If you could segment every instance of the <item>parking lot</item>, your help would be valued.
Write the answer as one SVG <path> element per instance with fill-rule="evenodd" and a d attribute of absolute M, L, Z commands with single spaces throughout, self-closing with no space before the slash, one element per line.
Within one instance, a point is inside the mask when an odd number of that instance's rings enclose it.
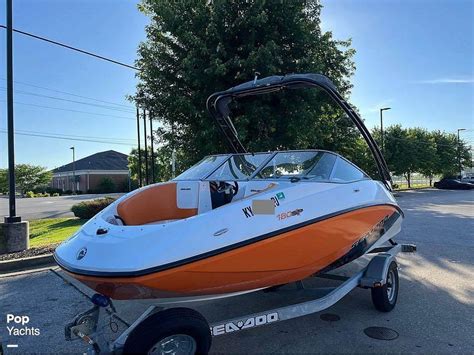
<path fill-rule="evenodd" d="M 356 289 L 335 305 L 323 312 L 337 315 L 341 319 L 330 321 L 323 320 L 320 313 L 214 339 L 211 352 L 216 353 L 376 353 L 398 352 L 441 353 L 474 353 L 474 191 L 427 190 L 398 192 L 398 200 L 406 215 L 402 233 L 396 238 L 398 242 L 415 243 L 418 248 L 417 254 L 400 254 L 398 260 L 400 268 L 400 292 L 397 307 L 390 313 L 380 313 L 373 308 L 369 290 Z M 81 341 L 65 342 L 63 326 L 77 313 L 90 307 L 87 298 L 72 285 L 61 271 L 54 269 L 0 278 L 0 340 L 6 353 L 83 353 L 86 348 Z M 243 296 L 191 305 L 212 321 L 245 314 L 287 303 L 296 302 L 301 299 L 288 300 L 284 294 L 258 292 Z M 40 329 L 40 336 L 8 336 L 6 314 L 27 315 L 30 319 L 28 326 Z M 372 339 L 364 334 L 364 329 L 373 326 L 387 327 L 396 331 L 399 335 L 397 339 L 389 341 Z M 141 313 L 148 305 L 137 303 L 117 302 L 119 314 L 129 322 Z M 6 348 L 6 344 L 18 344 L 18 348 Z M 334 281 L 311 281 L 331 285 Z M 349 272 L 358 265 L 352 265 L 343 272 Z M 80 285 L 79 289 L 86 293 L 91 292 Z"/>

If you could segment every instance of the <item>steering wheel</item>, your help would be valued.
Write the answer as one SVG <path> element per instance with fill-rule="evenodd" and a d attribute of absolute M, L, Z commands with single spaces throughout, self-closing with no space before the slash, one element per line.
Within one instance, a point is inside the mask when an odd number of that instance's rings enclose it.
<path fill-rule="evenodd" d="M 219 188 L 216 190 L 219 192 L 225 192 L 230 186 L 230 191 L 233 197 L 237 194 L 239 190 L 239 186 L 237 182 L 238 181 L 234 181 L 234 185 L 232 185 L 226 182 L 221 182 Z"/>

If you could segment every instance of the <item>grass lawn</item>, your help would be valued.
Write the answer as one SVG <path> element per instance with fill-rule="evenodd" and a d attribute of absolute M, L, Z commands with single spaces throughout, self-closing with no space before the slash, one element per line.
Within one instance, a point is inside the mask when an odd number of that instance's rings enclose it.
<path fill-rule="evenodd" d="M 86 222 L 86 220 L 71 218 L 56 218 L 52 219 L 31 220 L 29 226 L 30 232 L 30 248 L 49 246 L 48 245 L 59 243 L 69 237 L 78 230 L 80 226 Z"/>

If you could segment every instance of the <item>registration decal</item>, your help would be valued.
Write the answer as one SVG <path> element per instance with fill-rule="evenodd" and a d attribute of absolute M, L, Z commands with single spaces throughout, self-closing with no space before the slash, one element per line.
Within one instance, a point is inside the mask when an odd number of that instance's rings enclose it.
<path fill-rule="evenodd" d="M 246 218 L 250 218 L 254 216 L 256 214 L 273 214 L 273 212 L 271 213 L 258 213 L 256 210 L 255 212 L 253 206 L 248 206 L 242 209 L 242 211 Z M 285 194 L 283 192 L 279 192 L 274 195 L 275 196 L 270 197 L 270 199 L 273 203 L 274 207 L 278 207 L 280 206 L 280 202 L 286 198 Z"/>

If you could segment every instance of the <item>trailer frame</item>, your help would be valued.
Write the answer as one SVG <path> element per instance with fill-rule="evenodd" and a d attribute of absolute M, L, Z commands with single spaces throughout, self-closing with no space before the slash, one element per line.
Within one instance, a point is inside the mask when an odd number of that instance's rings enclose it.
<path fill-rule="evenodd" d="M 387 282 L 388 273 L 392 263 L 396 265 L 395 256 L 401 252 L 416 252 L 416 246 L 412 244 L 397 244 L 390 240 L 391 245 L 375 249 L 368 253 L 376 254 L 364 268 L 352 276 L 347 277 L 331 274 L 317 274 L 312 277 L 327 278 L 343 281 L 341 285 L 333 288 L 323 296 L 299 303 L 266 310 L 229 319 L 219 320 L 208 325 L 212 337 L 224 335 L 300 317 L 322 311 L 332 306 L 354 289 L 358 287 L 374 289 L 383 287 Z M 65 326 L 65 336 L 67 341 L 76 338 L 81 338 L 89 345 L 88 354 L 121 354 L 130 335 L 142 322 L 151 316 L 164 310 L 165 307 L 158 305 L 149 306 L 130 326 L 119 317 L 112 301 L 104 295 L 96 294 L 91 299 L 94 305 L 91 309 L 77 315 L 74 320 Z M 104 338 L 102 330 L 113 320 L 124 323 L 127 327 L 113 342 L 107 342 Z M 306 288 L 303 283 L 299 280 L 297 291 L 301 293 L 314 291 L 319 288 Z M 398 271 L 396 277 L 396 295 L 398 295 Z M 170 311 L 175 308 L 166 308 Z"/>

